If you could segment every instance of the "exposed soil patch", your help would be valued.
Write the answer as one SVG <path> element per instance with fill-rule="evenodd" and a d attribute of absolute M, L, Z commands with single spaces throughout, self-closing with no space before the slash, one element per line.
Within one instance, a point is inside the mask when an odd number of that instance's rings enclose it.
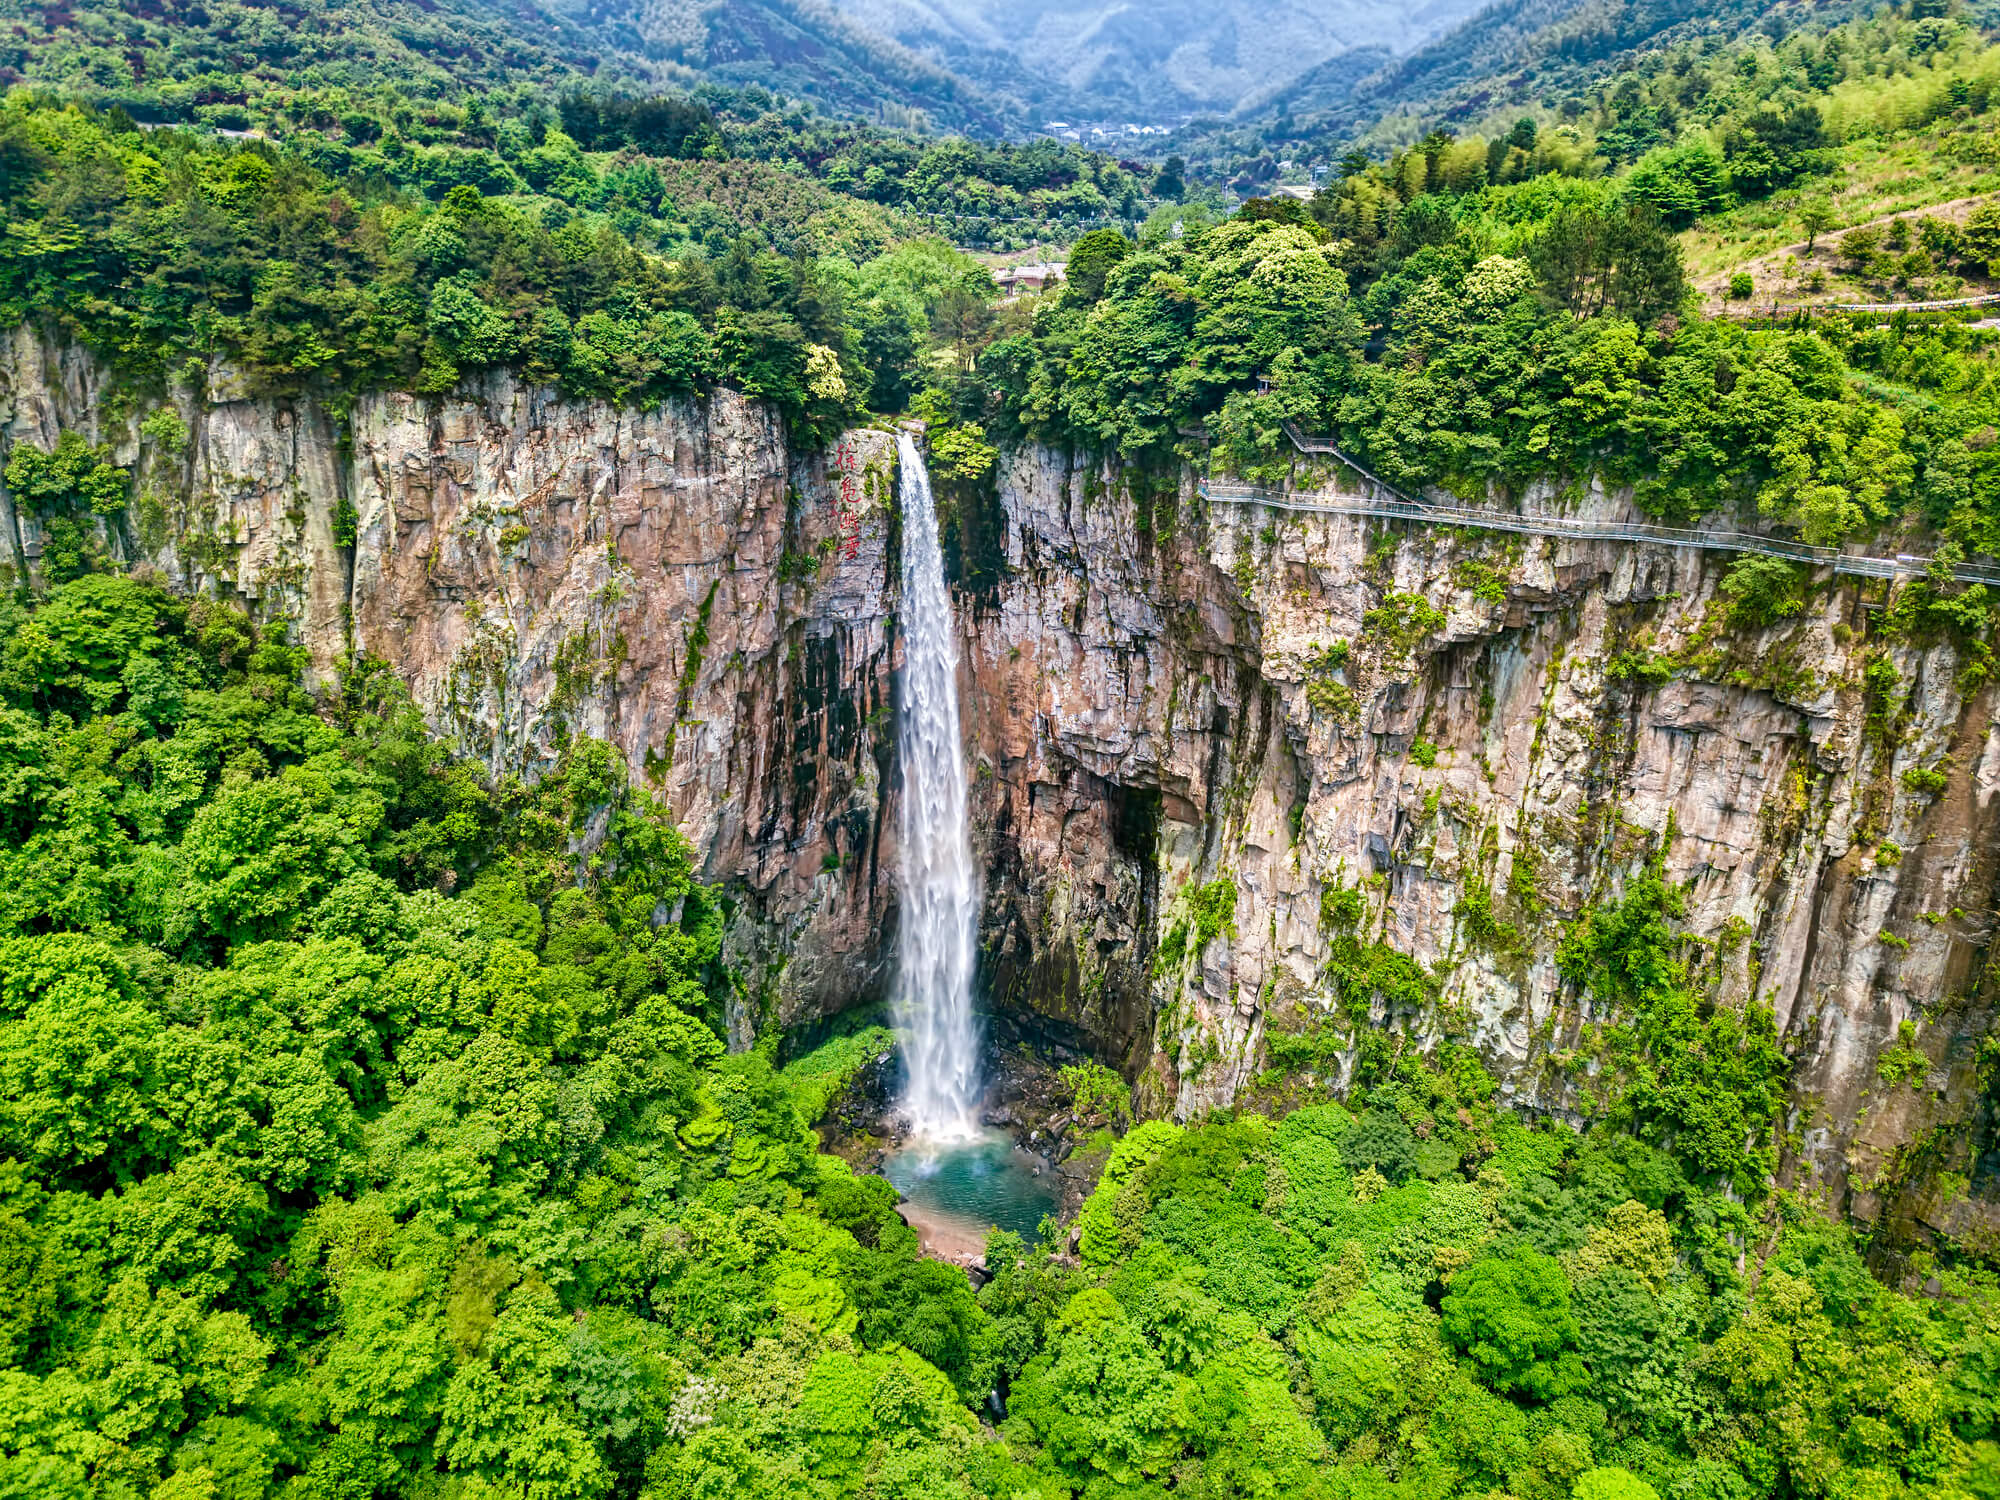
<path fill-rule="evenodd" d="M 1914 224 L 1925 217 L 1962 225 L 1974 209 L 1990 200 L 1986 194 L 1932 205 L 1922 209 L 1882 216 L 1820 233 L 1809 252 L 1804 239 L 1765 252 L 1742 263 L 1697 278 L 1694 283 L 1707 314 L 1740 313 L 1778 302 L 1787 307 L 1830 303 L 1923 301 L 1915 292 L 1899 293 L 1849 273 L 1838 248 L 1840 237 L 1858 227 L 1886 228 L 1898 218 Z M 2000 289 L 1992 281 L 1975 273 L 1959 276 L 1962 286 L 1950 295 L 1974 298 Z M 1732 274 L 1748 271 L 1756 289 L 1749 303 L 1733 302 L 1725 297 Z M 1823 290 L 1806 292 L 1801 283 L 1815 271 L 1822 275 Z M 1787 262 L 1795 262 L 1796 276 L 1786 276 Z"/>

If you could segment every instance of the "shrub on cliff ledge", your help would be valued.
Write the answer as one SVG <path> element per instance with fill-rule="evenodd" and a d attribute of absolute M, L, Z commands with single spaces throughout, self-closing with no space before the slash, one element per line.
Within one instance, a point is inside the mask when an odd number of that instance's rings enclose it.
<path fill-rule="evenodd" d="M 1752 554 L 1733 562 L 1719 589 L 1729 601 L 1729 619 L 1740 628 L 1760 629 L 1798 614 L 1804 607 L 1804 581 L 1800 568 L 1784 559 Z"/>
<path fill-rule="evenodd" d="M 1225 876 L 1194 889 L 1188 899 L 1188 907 L 1193 924 L 1194 951 L 1200 952 L 1226 929 L 1234 934 L 1238 889 L 1234 876 Z"/>
<path fill-rule="evenodd" d="M 43 534 L 42 573 L 49 582 L 67 582 L 101 564 L 100 548 L 93 530 L 98 518 L 116 517 L 126 507 L 130 475 L 110 462 L 109 445 L 94 447 L 76 430 L 62 432 L 53 450 L 44 450 L 27 441 L 15 445 L 4 472 L 9 490 L 39 518 Z"/>
<path fill-rule="evenodd" d="M 1566 932 L 1557 954 L 1559 972 L 1622 1016 L 1601 1035 L 1608 1062 L 1606 1103 L 1612 1119 L 1667 1147 L 1703 1179 L 1726 1181 L 1745 1196 L 1763 1193 L 1775 1164 L 1775 1132 L 1784 1107 L 1789 1063 L 1779 1046 L 1773 1012 L 1752 1000 L 1739 1011 L 1701 994 L 1672 924 L 1683 915 L 1684 895 L 1653 868 L 1631 883 L 1621 901 L 1587 908 Z"/>
<path fill-rule="evenodd" d="M 1071 1106 L 1080 1122 L 1096 1122 L 1118 1128 L 1127 1126 L 1132 1119 L 1131 1089 L 1116 1071 L 1097 1063 L 1085 1063 L 1061 1068 L 1058 1075 L 1070 1095 Z"/>

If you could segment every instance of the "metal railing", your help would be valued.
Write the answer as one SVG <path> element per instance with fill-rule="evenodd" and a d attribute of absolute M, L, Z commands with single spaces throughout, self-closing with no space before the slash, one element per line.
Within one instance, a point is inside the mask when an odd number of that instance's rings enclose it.
<path fill-rule="evenodd" d="M 1678 528 L 1650 523 L 1519 513 L 1488 508 L 1436 504 L 1402 497 L 1378 480 L 1365 476 L 1389 495 L 1306 494 L 1200 481 L 1197 490 L 1212 503 L 1251 505 L 1297 513 L 1385 517 L 1419 523 L 1587 540 L 1627 541 L 1693 549 L 1756 553 L 1832 569 L 1836 573 L 1879 579 L 1911 576 L 1927 570 L 1933 559 L 1907 554 L 1884 558 L 1735 530 Z M 2000 569 L 1958 564 L 1952 570 L 1956 581 L 2000 586 Z M 1330 444 L 1307 451 L 1335 452 Z"/>
<path fill-rule="evenodd" d="M 1325 438 L 1307 434 L 1291 419 L 1280 422 L 1286 436 L 1302 454 L 1330 456 L 1362 479 L 1370 493 L 1358 497 L 1338 493 L 1302 496 L 1296 492 L 1198 482 L 1204 499 L 1304 513 L 1375 516 L 1424 523 L 1584 540 L 1620 540 L 1695 549 L 1756 553 L 1833 569 L 1836 574 L 1889 579 L 1925 572 L 1934 560 L 1906 553 L 1884 558 L 1730 529 L 1686 529 L 1649 523 L 1517 513 L 1488 508 L 1438 504 L 1403 494 Z M 1952 568 L 1955 581 L 2000 586 L 2000 569 L 1967 564 Z"/>
<path fill-rule="evenodd" d="M 1803 312 L 1812 315 L 1843 313 L 1882 313 L 1940 311 L 1974 308 L 2000 303 L 2000 293 L 1958 298 L 1908 302 L 1882 303 L 1798 303 L 1787 305 L 1773 301 L 1768 312 L 1758 312 L 1752 307 L 1747 316 L 1778 318 Z"/>
<path fill-rule="evenodd" d="M 1280 425 L 1289 439 L 1301 453 L 1329 455 L 1358 475 L 1374 489 L 1406 504 L 1422 505 L 1424 502 L 1411 499 L 1382 480 L 1327 439 L 1306 434 L 1291 419 L 1283 419 Z"/>

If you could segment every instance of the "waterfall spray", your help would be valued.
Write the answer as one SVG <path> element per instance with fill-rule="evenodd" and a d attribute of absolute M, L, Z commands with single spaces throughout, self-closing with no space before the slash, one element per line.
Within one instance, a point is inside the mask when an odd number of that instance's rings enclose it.
<path fill-rule="evenodd" d="M 967 793 L 957 694 L 955 641 L 934 506 L 926 468 L 911 437 L 899 436 L 899 495 L 902 531 L 902 623 L 906 656 L 898 731 L 903 784 L 900 815 L 902 916 L 895 1011 L 906 1040 L 907 1082 L 903 1106 L 916 1136 L 944 1141 L 968 1139 L 977 1130 L 978 1035 L 971 1010 L 977 895 L 967 829 Z"/>

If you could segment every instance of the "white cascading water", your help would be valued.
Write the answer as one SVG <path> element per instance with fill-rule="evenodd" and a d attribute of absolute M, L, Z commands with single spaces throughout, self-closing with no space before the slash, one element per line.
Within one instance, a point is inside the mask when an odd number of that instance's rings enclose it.
<path fill-rule="evenodd" d="M 957 693 L 955 638 L 934 506 L 926 468 L 912 438 L 899 436 L 899 495 L 902 530 L 902 627 L 906 644 L 899 727 L 899 755 L 903 776 L 900 822 L 902 910 L 896 1012 L 906 1040 L 905 1114 L 918 1139 L 964 1141 L 977 1133 L 978 1034 L 971 1009 L 977 893 L 967 827 L 967 793 Z"/>

